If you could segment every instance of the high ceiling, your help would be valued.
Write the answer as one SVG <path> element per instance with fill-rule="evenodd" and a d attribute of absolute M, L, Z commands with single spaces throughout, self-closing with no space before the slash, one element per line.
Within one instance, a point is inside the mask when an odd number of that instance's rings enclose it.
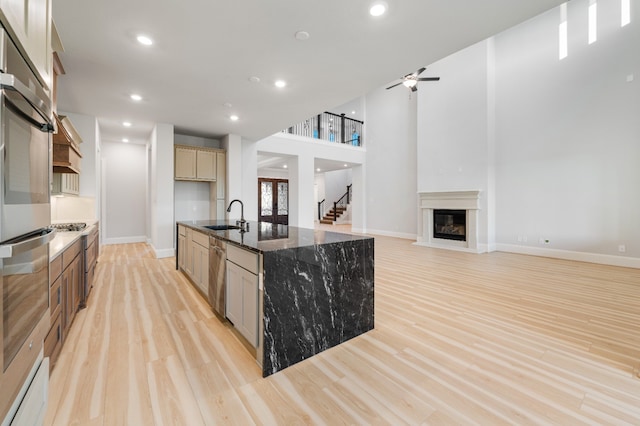
<path fill-rule="evenodd" d="M 511 0 L 466 0 L 446 1 L 424 0 L 387 0 L 388 12 L 380 17 L 370 16 L 369 9 L 374 0 L 231 0 L 112 0 L 108 1 L 54 0 L 53 16 L 65 50 L 60 56 L 67 74 L 59 79 L 58 110 L 97 116 L 103 141 L 119 141 L 126 137 L 133 142 L 146 142 L 154 123 L 173 123 L 177 132 L 199 136 L 216 137 L 231 133 L 258 140 L 317 113 L 345 103 L 417 69 L 562 3 L 558 0 L 515 1 Z M 135 41 L 138 34 L 146 34 L 154 40 L 153 46 L 144 46 Z M 299 40 L 294 36 L 299 30 L 309 33 L 308 40 Z M 284 89 L 273 86 L 278 78 L 288 82 Z M 144 98 L 137 103 L 129 98 L 133 92 Z M 131 128 L 122 127 L 122 121 L 132 122 Z M 229 117 L 235 114 L 240 118 L 234 122 Z"/>

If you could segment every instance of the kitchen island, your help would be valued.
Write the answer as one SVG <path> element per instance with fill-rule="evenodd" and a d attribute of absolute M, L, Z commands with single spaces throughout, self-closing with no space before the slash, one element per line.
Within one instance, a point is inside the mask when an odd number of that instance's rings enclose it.
<path fill-rule="evenodd" d="M 206 226 L 234 225 L 224 221 L 185 221 L 177 224 L 224 241 L 234 250 L 241 249 L 259 256 L 257 309 L 258 329 L 257 342 L 251 343 L 256 349 L 256 358 L 263 370 L 263 376 L 267 376 L 368 331 L 374 328 L 374 238 L 259 222 L 250 222 L 246 233 L 237 229 L 225 230 L 212 230 Z"/>

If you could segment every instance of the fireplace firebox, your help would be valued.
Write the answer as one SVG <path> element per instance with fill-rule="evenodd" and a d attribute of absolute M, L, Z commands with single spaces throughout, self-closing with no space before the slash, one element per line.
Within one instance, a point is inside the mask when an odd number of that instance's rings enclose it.
<path fill-rule="evenodd" d="M 466 210 L 457 210 L 435 209 L 433 211 L 433 225 L 434 223 L 433 237 L 436 238 L 462 241 L 466 241 Z"/>

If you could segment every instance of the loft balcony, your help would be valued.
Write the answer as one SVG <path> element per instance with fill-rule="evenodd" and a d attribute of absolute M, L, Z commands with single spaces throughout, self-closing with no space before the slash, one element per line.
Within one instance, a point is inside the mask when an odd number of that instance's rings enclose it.
<path fill-rule="evenodd" d="M 343 114 L 340 115 L 328 112 L 324 112 L 281 131 L 284 133 L 332 142 L 354 146 L 363 146 L 363 139 L 362 135 L 364 122 L 362 121 L 350 118 Z"/>

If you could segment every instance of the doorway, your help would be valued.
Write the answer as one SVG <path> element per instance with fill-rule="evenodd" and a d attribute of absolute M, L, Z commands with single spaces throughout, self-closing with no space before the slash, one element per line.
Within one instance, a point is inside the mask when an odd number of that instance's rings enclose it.
<path fill-rule="evenodd" d="M 258 221 L 267 222 L 279 224 L 288 225 L 288 179 L 258 178 Z"/>

